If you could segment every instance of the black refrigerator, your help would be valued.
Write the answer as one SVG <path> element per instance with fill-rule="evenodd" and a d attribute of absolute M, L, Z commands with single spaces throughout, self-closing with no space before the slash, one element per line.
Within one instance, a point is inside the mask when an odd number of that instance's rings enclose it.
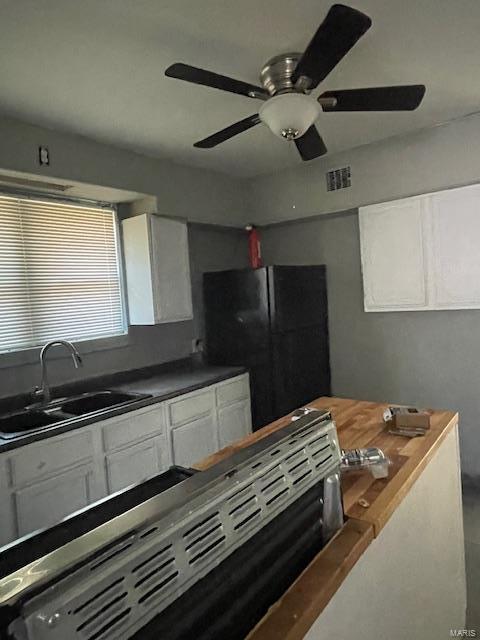
<path fill-rule="evenodd" d="M 257 269 L 231 270 L 204 274 L 204 292 L 207 360 L 210 364 L 243 365 L 249 369 L 251 390 L 253 428 L 257 429 L 322 395 L 331 395 L 330 381 L 326 271 L 324 265 L 310 266 L 270 266 Z"/>

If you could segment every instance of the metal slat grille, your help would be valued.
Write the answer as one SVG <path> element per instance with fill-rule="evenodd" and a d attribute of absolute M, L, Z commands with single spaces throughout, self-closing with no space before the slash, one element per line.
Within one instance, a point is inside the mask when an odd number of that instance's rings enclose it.
<path fill-rule="evenodd" d="M 352 167 L 348 166 L 337 169 L 331 170 L 326 173 L 327 191 L 334 191 L 345 188 L 349 188 L 351 185 L 351 168 Z"/>
<path fill-rule="evenodd" d="M 334 423 L 324 421 L 268 448 L 222 481 L 223 490 L 213 497 L 206 488 L 204 503 L 176 521 L 172 514 L 166 522 L 150 523 L 101 555 L 26 604 L 25 615 L 29 632 L 28 638 L 60 640 L 67 638 L 86 640 L 110 640 L 127 637 L 135 632 L 203 577 L 214 567 L 307 491 L 339 466 L 340 454 Z M 48 629 L 44 622 L 59 613 L 56 625 Z"/>

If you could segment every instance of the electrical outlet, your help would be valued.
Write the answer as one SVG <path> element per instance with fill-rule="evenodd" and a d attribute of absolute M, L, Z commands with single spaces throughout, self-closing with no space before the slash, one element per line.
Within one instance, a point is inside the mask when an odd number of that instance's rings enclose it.
<path fill-rule="evenodd" d="M 38 152 L 39 154 L 39 163 L 42 167 L 42 165 L 46 165 L 46 166 L 50 165 L 50 160 L 49 151 L 48 147 L 44 146 L 39 146 Z"/>
<path fill-rule="evenodd" d="M 199 338 L 194 338 L 193 340 L 192 338 L 191 348 L 191 352 L 194 353 L 201 353 L 203 350 L 203 340 Z"/>

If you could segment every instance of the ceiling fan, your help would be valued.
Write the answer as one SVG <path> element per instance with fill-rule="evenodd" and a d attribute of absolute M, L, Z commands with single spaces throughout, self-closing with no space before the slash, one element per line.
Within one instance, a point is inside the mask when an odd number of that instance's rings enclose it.
<path fill-rule="evenodd" d="M 372 22 L 368 16 L 357 10 L 341 4 L 334 4 L 321 24 L 303 54 L 287 53 L 276 56 L 265 63 L 260 74 L 261 87 L 181 63 L 175 63 L 166 69 L 166 76 L 246 96 L 264 101 L 258 112 L 194 144 L 197 148 L 211 148 L 263 122 L 279 137 L 294 142 L 303 161 L 307 161 L 325 154 L 327 149 L 314 124 L 321 112 L 414 110 L 418 107 L 425 93 L 425 85 L 392 86 L 326 91 L 316 99 L 310 94 L 327 76 L 370 27 Z"/>

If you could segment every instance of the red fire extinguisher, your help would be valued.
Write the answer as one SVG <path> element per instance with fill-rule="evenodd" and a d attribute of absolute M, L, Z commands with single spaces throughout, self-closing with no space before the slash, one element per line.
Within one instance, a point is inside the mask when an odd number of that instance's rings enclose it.
<path fill-rule="evenodd" d="M 249 255 L 250 266 L 255 269 L 262 266 L 260 237 L 257 228 L 252 225 L 247 225 L 246 229 L 248 233 Z"/>

